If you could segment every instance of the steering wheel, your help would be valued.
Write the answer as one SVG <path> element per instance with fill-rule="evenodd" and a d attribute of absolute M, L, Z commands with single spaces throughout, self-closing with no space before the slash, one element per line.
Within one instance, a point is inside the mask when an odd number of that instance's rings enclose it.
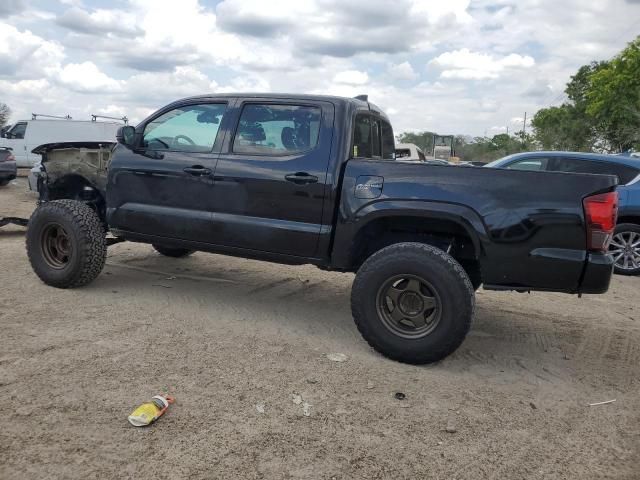
<path fill-rule="evenodd" d="M 174 137 L 173 142 L 174 145 L 178 145 L 179 144 L 179 140 L 185 140 L 189 144 L 193 146 L 195 146 L 196 145 L 194 141 L 189 137 L 181 134 Z"/>

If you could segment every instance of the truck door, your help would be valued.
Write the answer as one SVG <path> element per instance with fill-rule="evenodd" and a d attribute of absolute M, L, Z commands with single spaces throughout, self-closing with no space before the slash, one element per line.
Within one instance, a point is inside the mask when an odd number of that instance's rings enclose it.
<path fill-rule="evenodd" d="M 107 212 L 108 222 L 112 228 L 150 236 L 202 242 L 210 242 L 213 175 L 217 153 L 222 140 L 221 127 L 227 107 L 226 103 L 192 102 L 162 109 L 158 114 L 136 128 L 137 139 L 132 150 L 118 144 L 109 167 L 107 191 Z"/>
<path fill-rule="evenodd" d="M 216 168 L 213 213 L 213 235 L 217 244 L 261 251 L 308 257 L 316 256 L 324 199 L 328 193 L 325 188 L 333 133 L 334 106 L 330 103 L 268 99 L 253 99 L 238 102 L 233 110 L 234 128 L 226 137 Z"/>

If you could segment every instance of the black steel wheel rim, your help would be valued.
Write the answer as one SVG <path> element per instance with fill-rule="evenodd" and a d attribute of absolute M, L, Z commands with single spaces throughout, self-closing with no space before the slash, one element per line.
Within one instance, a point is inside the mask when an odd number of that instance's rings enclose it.
<path fill-rule="evenodd" d="M 66 267 L 71 259 L 73 250 L 71 238 L 66 230 L 60 225 L 56 223 L 50 223 L 43 229 L 41 237 L 41 248 L 45 262 L 50 267 L 56 269 L 62 269 Z"/>
<path fill-rule="evenodd" d="M 377 312 L 384 326 L 394 334 L 403 338 L 414 339 L 426 336 L 433 332 L 439 323 L 442 312 L 442 303 L 439 295 L 430 283 L 417 275 L 404 274 L 394 276 L 385 281 L 378 290 L 376 298 Z"/>
<path fill-rule="evenodd" d="M 629 231 L 623 231 L 614 235 L 609 248 L 609 253 L 613 255 L 616 266 L 621 269 L 626 270 L 635 270 L 640 268 L 640 233 Z"/>

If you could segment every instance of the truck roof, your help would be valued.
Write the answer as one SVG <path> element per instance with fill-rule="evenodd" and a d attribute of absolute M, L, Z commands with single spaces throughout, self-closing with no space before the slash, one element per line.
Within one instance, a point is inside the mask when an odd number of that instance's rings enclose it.
<path fill-rule="evenodd" d="M 244 98 L 277 99 L 317 101 L 327 101 L 337 105 L 352 105 L 357 109 L 374 111 L 384 118 L 388 121 L 388 118 L 381 108 L 371 102 L 362 100 L 358 98 L 341 97 L 341 96 L 307 94 L 287 93 L 254 93 L 215 93 L 186 97 L 171 103 L 171 105 L 193 100 L 206 99 Z"/>

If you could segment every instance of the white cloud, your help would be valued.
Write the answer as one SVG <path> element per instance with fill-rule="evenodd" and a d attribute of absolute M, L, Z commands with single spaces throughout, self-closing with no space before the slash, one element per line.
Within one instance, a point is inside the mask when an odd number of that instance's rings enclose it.
<path fill-rule="evenodd" d="M 94 92 L 107 93 L 113 93 L 121 90 L 121 82 L 113 79 L 99 70 L 99 68 L 92 62 L 87 61 L 80 64 L 71 63 L 64 66 L 58 73 L 58 78 L 60 82 L 71 90 L 83 93 L 90 93 Z"/>
<path fill-rule="evenodd" d="M 433 59 L 429 64 L 442 70 L 440 76 L 446 79 L 494 79 L 499 78 L 504 71 L 509 69 L 526 68 L 534 67 L 535 61 L 532 57 L 527 55 L 523 56 L 518 54 L 513 53 L 503 57 L 496 57 L 492 55 L 483 53 L 473 52 L 466 48 L 458 50 L 444 53 Z"/>
<path fill-rule="evenodd" d="M 422 0 L 348 0 L 307 0 L 303 1 L 223 0 L 216 6 L 202 0 L 121 0 L 92 8 L 90 1 L 64 0 L 65 6 L 51 7 L 46 2 L 18 1 L 24 7 L 0 25 L 0 93 L 18 117 L 33 111 L 87 118 L 90 113 L 125 114 L 135 121 L 176 98 L 210 92 L 267 91 L 353 95 L 365 93 L 391 116 L 395 131 L 422 130 L 479 135 L 495 126 L 508 125 L 514 129 L 525 111 L 530 115 L 560 97 L 566 82 L 581 64 L 610 57 L 638 33 L 631 20 L 640 17 L 640 4 L 616 0 L 584 3 L 578 0 L 452 0 L 445 2 Z"/>
<path fill-rule="evenodd" d="M 416 80 L 419 76 L 415 71 L 412 66 L 407 60 L 403 62 L 398 64 L 392 64 L 388 67 L 387 71 L 390 76 L 395 79 L 399 80 L 403 80 L 412 81 Z"/>
<path fill-rule="evenodd" d="M 337 73 L 332 80 L 336 83 L 350 85 L 364 85 L 369 81 L 369 77 L 367 73 L 362 71 L 354 70 L 348 70 Z"/>
<path fill-rule="evenodd" d="M 64 48 L 56 42 L 48 41 L 34 34 L 28 30 L 20 31 L 12 25 L 0 22 L 0 77 L 19 79 L 24 78 L 35 78 L 50 73 L 57 68 L 64 57 Z"/>
<path fill-rule="evenodd" d="M 123 37 L 134 37 L 139 35 L 143 32 L 136 24 L 135 16 L 124 11 L 99 9 L 91 13 L 78 7 L 74 7 L 64 12 L 61 16 L 56 18 L 56 23 L 73 31 L 90 35 L 115 35 L 119 40 Z"/>
<path fill-rule="evenodd" d="M 212 92 L 212 80 L 197 68 L 189 66 L 176 67 L 172 72 L 148 72 L 134 75 L 127 80 L 125 88 L 131 99 L 138 99 L 140 104 L 159 107 L 163 104 L 179 98 Z"/>

